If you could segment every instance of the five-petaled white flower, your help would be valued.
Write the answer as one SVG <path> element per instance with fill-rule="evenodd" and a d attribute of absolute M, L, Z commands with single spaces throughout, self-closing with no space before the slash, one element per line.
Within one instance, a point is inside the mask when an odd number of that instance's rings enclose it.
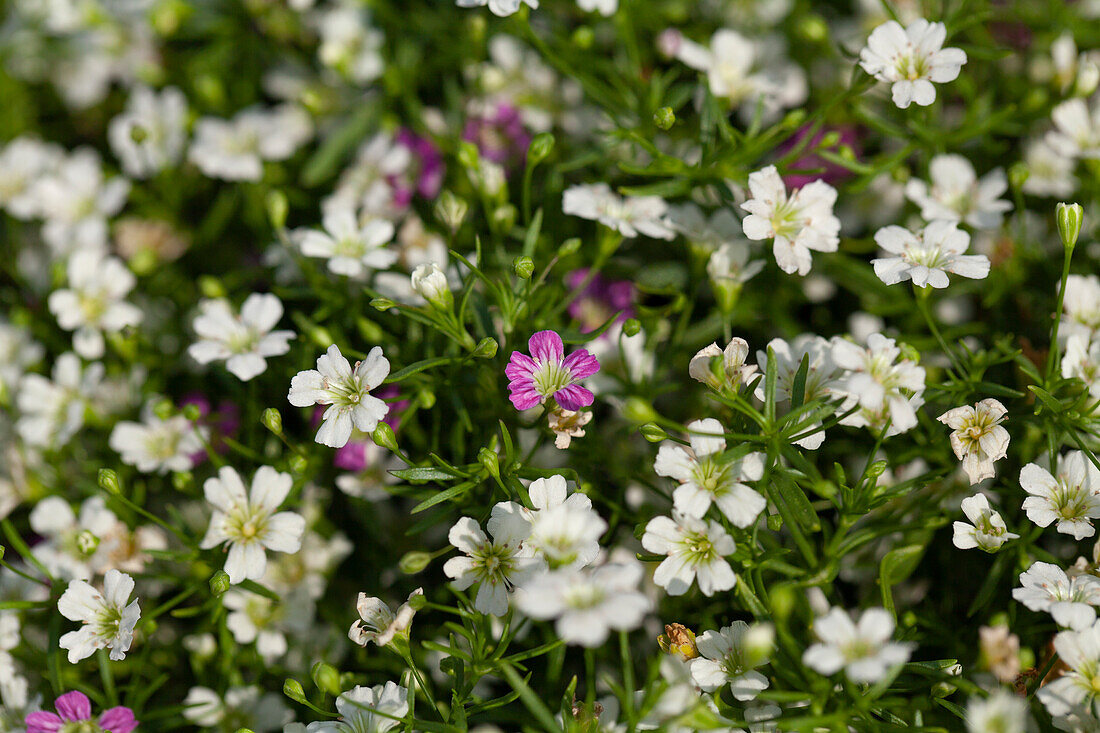
<path fill-rule="evenodd" d="M 641 541 L 646 551 L 667 556 L 658 567 L 653 581 L 673 596 L 682 595 L 697 581 L 701 592 L 708 597 L 716 592 L 732 589 L 736 581 L 736 576 L 725 557 L 732 555 L 736 548 L 735 542 L 718 522 L 699 519 L 684 515 L 674 510 L 671 518 L 660 516 L 649 520 Z"/>
<path fill-rule="evenodd" d="M 390 365 L 379 346 L 372 348 L 365 359 L 352 367 L 336 345 L 332 345 L 317 361 L 317 369 L 299 372 L 292 380 L 288 398 L 291 404 L 298 407 L 305 407 L 317 404 L 329 406 L 323 415 L 323 421 L 315 439 L 320 444 L 336 448 L 346 446 L 351 436 L 353 427 L 364 432 L 372 432 L 388 412 L 389 407 L 385 402 L 369 394 L 370 390 L 379 386 L 390 372 Z"/>
<path fill-rule="evenodd" d="M 1096 618 L 1095 606 L 1100 606 L 1100 579 L 1092 575 L 1084 574 L 1071 577 L 1056 564 L 1037 561 L 1020 576 L 1021 587 L 1013 589 L 1013 598 L 1034 612 L 1048 612 L 1058 625 L 1065 628 L 1082 629 L 1091 626 Z"/>
<path fill-rule="evenodd" d="M 1100 623 L 1095 623 L 1091 626 L 1078 630 L 1069 630 L 1058 633 L 1054 639 L 1054 648 L 1059 660 L 1069 668 L 1057 678 L 1038 688 L 1037 696 L 1052 716 L 1058 717 L 1077 712 L 1085 703 L 1090 705 L 1100 694 Z M 1067 730 L 1090 730 L 1092 724 L 1088 727 L 1072 727 Z M 1092 716 L 1087 717 L 1093 722 Z"/>
<path fill-rule="evenodd" d="M 564 192 L 562 203 L 563 213 L 599 222 L 609 228 L 617 231 L 628 239 L 642 235 L 657 239 L 672 240 L 675 234 L 668 216 L 668 205 L 662 198 L 655 196 L 624 197 L 614 193 L 606 183 L 572 186 Z"/>
<path fill-rule="evenodd" d="M 773 239 L 773 253 L 777 263 L 784 272 L 806 275 L 813 264 L 811 251 L 836 252 L 839 244 L 840 221 L 832 212 L 838 194 L 833 187 L 821 180 L 816 180 L 788 194 L 786 187 L 775 166 L 769 166 L 751 174 L 748 181 L 751 199 L 742 204 L 742 208 L 750 213 L 742 221 L 745 236 L 753 240 Z"/>
<path fill-rule="evenodd" d="M 956 521 L 953 525 L 953 545 L 960 549 L 969 549 L 978 548 L 990 553 L 995 552 L 1010 539 L 1017 539 L 1019 535 L 1009 532 L 1001 515 L 990 507 L 987 497 L 983 494 L 977 494 L 963 500 L 960 507 L 972 524 Z"/>
<path fill-rule="evenodd" d="M 712 503 L 716 503 L 724 515 L 737 526 L 743 528 L 750 526 L 767 505 L 766 498 L 742 482 L 746 480 L 756 481 L 763 477 L 765 456 L 761 453 L 751 453 L 735 460 L 725 460 L 722 455 L 726 447 L 722 426 L 715 418 L 693 421 L 686 426 L 690 432 L 690 449 L 677 445 L 665 444 L 660 447 L 654 466 L 657 475 L 670 477 L 680 482 L 674 493 L 674 504 L 677 510 L 688 516 L 699 518 L 705 516 Z"/>
<path fill-rule="evenodd" d="M 1028 463 L 1020 471 L 1020 485 L 1030 495 L 1024 501 L 1022 506 L 1030 520 L 1042 528 L 1056 522 L 1056 531 L 1073 536 L 1077 541 L 1095 535 L 1092 519 L 1100 518 L 1100 472 L 1086 457 L 1082 451 L 1071 451 L 1059 458 L 1056 476 L 1034 463 Z"/>
<path fill-rule="evenodd" d="M 997 689 L 986 698 L 975 695 L 971 697 L 966 709 L 967 733 L 1025 733 L 1030 723 L 1029 707 L 1025 699 L 1004 689 Z"/>
<path fill-rule="evenodd" d="M 387 269 L 398 260 L 398 252 L 386 246 L 394 238 L 395 230 L 393 223 L 382 218 L 373 218 L 361 223 L 351 208 L 337 207 L 326 212 L 323 217 L 323 231 L 309 230 L 296 232 L 299 247 L 303 254 L 312 257 L 327 258 L 329 271 L 356 279 L 373 270 Z"/>
<path fill-rule="evenodd" d="M 932 23 L 922 18 L 913 21 L 904 29 L 897 21 L 889 20 L 873 30 L 860 54 L 860 64 L 865 71 L 880 81 L 891 83 L 892 98 L 897 107 L 904 109 L 914 102 L 921 106 L 928 106 L 935 101 L 936 91 L 932 83 L 946 83 L 956 79 L 967 60 L 965 52 L 957 48 L 943 48 L 947 30 L 943 23 Z"/>
<path fill-rule="evenodd" d="M 864 610 L 857 625 L 842 608 L 832 608 L 827 614 L 814 621 L 813 629 L 820 642 L 808 647 L 803 656 L 803 663 L 821 674 L 828 676 L 844 669 L 848 678 L 856 683 L 874 683 L 883 679 L 892 667 L 905 663 L 916 645 L 912 643 L 890 641 L 895 629 L 894 617 L 882 607 Z"/>
<path fill-rule="evenodd" d="M 73 580 L 59 599 L 58 610 L 66 618 L 83 624 L 79 630 L 66 633 L 59 640 L 60 648 L 68 650 L 69 663 L 75 663 L 92 655 L 97 649 L 110 648 L 110 658 L 116 661 L 124 659 L 133 639 L 134 629 L 140 615 L 138 600 L 128 601 L 135 585 L 132 577 L 115 569 L 109 569 L 104 576 L 104 589 L 102 593 L 83 580 Z"/>
<path fill-rule="evenodd" d="M 291 157 L 295 151 L 313 135 L 312 120 L 303 108 L 289 104 L 270 109 L 252 108 L 241 111 L 231 120 L 208 117 L 200 118 L 195 124 L 193 140 L 187 156 L 207 177 L 233 181 L 258 181 L 263 178 L 263 161 L 280 161 Z"/>
<path fill-rule="evenodd" d="M 920 406 L 925 385 L 925 370 L 914 361 L 904 357 L 895 340 L 880 333 L 872 333 L 867 337 L 866 348 L 844 339 L 834 339 L 832 353 L 834 363 L 848 372 L 834 390 L 847 397 L 840 409 L 845 412 L 857 406 L 861 409 L 841 420 L 841 424 L 859 427 L 871 427 L 877 430 L 889 425 L 886 435 L 890 436 L 908 431 L 917 425 L 916 407 Z"/>
<path fill-rule="evenodd" d="M 367 596 L 366 593 L 359 593 L 356 607 L 360 618 L 353 623 L 349 630 L 348 636 L 355 643 L 365 647 L 370 641 L 381 647 L 388 645 L 397 637 L 407 638 L 412 621 L 417 609 L 413 605 L 423 599 L 423 588 L 417 588 L 409 596 L 406 602 L 400 606 L 395 614 L 381 598 Z"/>
<path fill-rule="evenodd" d="M 974 279 L 984 279 L 989 275 L 990 261 L 985 255 L 965 255 L 970 243 L 970 235 L 959 228 L 954 221 L 934 220 L 917 233 L 896 225 L 888 226 L 877 231 L 873 238 L 888 256 L 872 260 L 875 273 L 887 286 L 910 280 L 918 287 L 946 288 L 948 284 L 948 273 Z"/>
<path fill-rule="evenodd" d="M 161 473 L 186 471 L 193 466 L 192 457 L 203 451 L 203 435 L 206 429 L 199 427 L 182 415 L 160 418 L 148 409 L 141 422 L 122 421 L 115 425 L 109 437 L 109 446 L 121 456 L 124 463 L 134 466 L 140 471 L 146 473 Z"/>
<path fill-rule="evenodd" d="M 1000 425 L 1007 417 L 1007 409 L 998 401 L 989 397 L 972 406 L 962 406 L 943 413 L 937 419 L 951 428 L 950 443 L 957 458 L 963 461 L 963 466 L 972 485 L 982 480 L 995 476 L 994 462 L 1006 456 L 1010 438 L 1008 431 Z"/>
<path fill-rule="evenodd" d="M 1047 133 L 1046 141 L 1058 153 L 1070 159 L 1100 159 L 1100 98 L 1095 98 L 1091 112 L 1085 100 L 1078 98 L 1072 98 L 1058 104 L 1051 112 L 1051 117 L 1056 129 Z"/>
<path fill-rule="evenodd" d="M 104 353 L 103 332 L 112 333 L 141 323 L 142 311 L 124 299 L 136 283 L 135 277 L 121 260 L 96 249 L 87 249 L 73 253 L 67 265 L 68 288 L 56 290 L 48 297 L 48 306 L 63 329 L 75 332 L 73 338 L 74 351 L 88 359 L 99 359 Z"/>
<path fill-rule="evenodd" d="M 1004 170 L 998 167 L 978 180 L 974 167 L 964 156 L 952 154 L 936 155 L 929 164 L 930 184 L 917 178 L 910 179 L 905 188 L 905 195 L 921 208 L 921 215 L 926 221 L 943 220 L 958 221 L 977 229 L 995 229 L 1001 225 L 1005 213 L 1013 208 L 1011 202 L 999 198 L 1007 192 L 1008 184 Z"/>
<path fill-rule="evenodd" d="M 225 300 L 205 300 L 200 303 L 200 314 L 194 319 L 193 328 L 200 339 L 188 348 L 188 354 L 202 365 L 219 360 L 226 360 L 226 369 L 243 381 L 248 381 L 267 370 L 266 358 L 286 354 L 290 348 L 288 341 L 296 336 L 291 330 L 272 330 L 283 315 L 283 305 L 276 295 L 253 293 L 246 298 L 241 307 L 240 313 L 236 314 Z"/>
<path fill-rule="evenodd" d="M 303 517 L 293 512 L 277 510 L 286 498 L 293 484 L 292 477 L 269 466 L 262 466 L 254 474 L 250 492 L 246 490 L 240 475 L 232 467 L 221 467 L 217 476 L 207 479 L 203 486 L 206 499 L 214 508 L 209 527 L 200 545 L 201 549 L 210 549 L 227 542 L 229 547 L 224 568 L 232 585 L 247 580 L 261 580 L 267 568 L 266 548 L 275 552 L 296 553 L 300 548 L 305 526 Z"/>
<path fill-rule="evenodd" d="M 461 517 L 451 529 L 448 536 L 450 544 L 466 554 L 451 558 L 444 565 L 444 573 L 453 580 L 453 588 L 464 591 L 475 583 L 481 583 L 474 601 L 474 607 L 480 612 L 500 616 L 506 615 L 508 608 L 508 592 L 516 586 L 526 582 L 546 566 L 545 561 L 523 543 L 530 531 L 530 525 L 521 514 L 498 515 L 490 528 L 492 542 L 473 518 Z"/>
<path fill-rule="evenodd" d="M 718 631 L 708 630 L 696 638 L 696 645 L 700 656 L 690 661 L 690 672 L 693 679 L 704 691 L 712 692 L 728 682 L 735 699 L 742 702 L 755 699 L 759 693 L 769 686 L 769 679 L 754 669 L 766 663 L 774 640 L 774 628 L 767 624 L 750 627 L 745 621 L 735 621 L 730 625 L 722 628 Z"/>
<path fill-rule="evenodd" d="M 340 720 L 323 721 L 310 724 L 307 729 L 310 733 L 384 733 L 398 726 L 409 710 L 407 689 L 391 681 L 373 687 L 357 686 L 350 690 L 344 692 L 336 699 L 336 707 L 340 715 Z"/>

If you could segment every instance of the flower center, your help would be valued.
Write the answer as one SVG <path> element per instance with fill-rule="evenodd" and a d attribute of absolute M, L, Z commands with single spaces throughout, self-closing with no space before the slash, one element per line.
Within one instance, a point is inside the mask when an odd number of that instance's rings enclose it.
<path fill-rule="evenodd" d="M 102 730 L 97 723 L 91 720 L 77 721 L 64 723 L 58 730 L 58 733 L 100 733 Z"/>
<path fill-rule="evenodd" d="M 533 378 L 537 392 L 544 397 L 550 396 L 571 384 L 573 380 L 571 372 L 562 361 L 550 361 L 542 364 L 534 374 Z"/>

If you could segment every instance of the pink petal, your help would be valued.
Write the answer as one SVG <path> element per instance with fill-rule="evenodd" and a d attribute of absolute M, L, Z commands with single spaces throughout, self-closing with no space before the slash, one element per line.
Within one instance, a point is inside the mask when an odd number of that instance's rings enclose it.
<path fill-rule="evenodd" d="M 564 347 L 560 336 L 554 331 L 547 330 L 535 333 L 529 340 L 529 348 L 532 357 L 536 363 L 545 363 L 553 361 L 560 361 L 564 355 Z"/>
<path fill-rule="evenodd" d="M 535 391 L 533 385 L 529 387 L 525 386 L 520 387 L 512 386 L 512 392 L 510 399 L 517 410 L 524 410 L 529 409 L 539 404 L 542 400 L 542 396 Z"/>
<path fill-rule="evenodd" d="M 575 411 L 583 407 L 591 405 L 594 400 L 594 394 L 587 389 L 578 385 L 570 385 L 558 391 L 554 394 L 554 398 L 563 409 Z"/>
<path fill-rule="evenodd" d="M 600 365 L 596 357 L 585 350 L 581 349 L 572 353 L 565 358 L 564 365 L 571 373 L 574 379 L 581 379 L 592 375 L 599 371 Z"/>
<path fill-rule="evenodd" d="M 62 719 L 53 713 L 45 712 L 35 712 L 26 716 L 25 722 L 27 733 L 56 733 L 60 728 L 63 723 Z"/>
<path fill-rule="evenodd" d="M 528 376 L 538 368 L 537 364 L 528 356 L 519 352 L 512 352 L 509 364 L 506 366 L 505 373 L 509 379 L 516 379 L 524 376 Z"/>
<path fill-rule="evenodd" d="M 79 691 L 72 691 L 62 695 L 55 700 L 55 708 L 63 721 L 84 721 L 92 719 L 92 713 L 89 698 Z"/>
<path fill-rule="evenodd" d="M 99 725 L 106 733 L 129 733 L 138 727 L 138 722 L 135 718 L 133 712 L 127 707 L 119 706 L 107 710 L 100 716 Z"/>

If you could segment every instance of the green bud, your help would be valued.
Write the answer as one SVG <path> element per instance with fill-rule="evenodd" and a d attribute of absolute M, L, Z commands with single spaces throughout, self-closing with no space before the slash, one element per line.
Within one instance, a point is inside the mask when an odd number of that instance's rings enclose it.
<path fill-rule="evenodd" d="M 624 322 L 622 329 L 625 336 L 632 337 L 641 332 L 641 324 L 639 320 L 634 318 L 630 318 Z"/>
<path fill-rule="evenodd" d="M 436 403 L 436 395 L 432 390 L 425 388 L 418 391 L 418 399 L 419 405 L 425 409 L 431 409 Z"/>
<path fill-rule="evenodd" d="M 153 407 L 154 414 L 159 418 L 163 420 L 167 420 L 173 416 L 176 411 L 174 406 L 170 400 L 165 399 L 160 401 Z"/>
<path fill-rule="evenodd" d="M 308 460 L 306 457 L 299 455 L 293 455 L 288 462 L 288 466 L 292 474 L 299 475 L 303 474 L 308 469 Z"/>
<path fill-rule="evenodd" d="M 594 33 L 590 27 L 583 26 L 576 29 L 572 37 L 573 42 L 579 49 L 584 50 L 591 48 L 595 39 Z"/>
<path fill-rule="evenodd" d="M 654 113 L 653 120 L 655 125 L 660 129 L 666 131 L 672 128 L 676 121 L 676 117 L 674 111 L 669 107 L 665 106 L 660 108 Z"/>
<path fill-rule="evenodd" d="M 183 416 L 190 421 L 195 422 L 202 418 L 202 412 L 198 405 L 192 403 L 184 406 L 181 411 Z"/>
<path fill-rule="evenodd" d="M 409 575 L 417 574 L 423 571 L 430 563 L 432 558 L 429 553 L 422 551 L 411 551 L 403 555 L 399 562 L 399 568 L 402 573 Z"/>
<path fill-rule="evenodd" d="M 571 238 L 562 243 L 558 250 L 558 257 L 567 257 L 573 254 L 579 250 L 582 243 L 579 238 Z"/>
<path fill-rule="evenodd" d="M 268 193 L 265 202 L 269 220 L 275 230 L 280 230 L 284 228 L 286 223 L 288 211 L 288 203 L 286 195 L 282 191 L 274 190 Z"/>
<path fill-rule="evenodd" d="M 375 298 L 370 301 L 370 305 L 380 312 L 384 312 L 396 306 L 396 304 L 393 300 L 386 298 Z"/>
<path fill-rule="evenodd" d="M 479 358 L 492 358 L 496 355 L 498 348 L 498 344 L 495 339 L 488 337 L 484 337 L 478 344 L 473 353 L 474 357 Z"/>
<path fill-rule="evenodd" d="M 188 488 L 193 480 L 193 474 L 189 471 L 180 471 L 172 473 L 172 481 L 173 487 L 177 490 L 182 491 Z"/>
<path fill-rule="evenodd" d="M 873 478 L 877 478 L 885 472 L 889 466 L 888 461 L 884 460 L 874 461 L 868 468 L 867 473 L 868 477 Z"/>
<path fill-rule="evenodd" d="M 804 123 L 806 116 L 806 112 L 801 109 L 797 109 L 790 112 L 782 119 L 782 126 L 788 129 L 793 129 L 799 127 Z"/>
<path fill-rule="evenodd" d="M 783 523 L 782 518 L 779 514 L 768 515 L 766 522 L 769 530 L 776 532 L 781 531 Z"/>
<path fill-rule="evenodd" d="M 284 683 L 283 688 L 283 693 L 289 698 L 298 703 L 305 704 L 307 700 L 302 686 L 300 682 L 293 678 L 287 678 Z"/>
<path fill-rule="evenodd" d="M 415 592 L 415 594 L 410 596 L 407 602 L 410 608 L 415 611 L 419 611 L 426 607 L 428 601 L 422 592 Z"/>
<path fill-rule="evenodd" d="M 375 444 L 379 446 L 387 449 L 394 453 L 398 452 L 398 446 L 393 429 L 386 422 L 379 422 L 372 434 L 372 438 Z"/>
<path fill-rule="evenodd" d="M 197 77 L 194 81 L 194 87 L 201 100 L 206 103 L 202 106 L 216 107 L 221 107 L 225 101 L 225 91 L 224 86 L 218 78 L 212 74 L 204 74 Z"/>
<path fill-rule="evenodd" d="M 534 263 L 531 257 L 525 256 L 519 256 L 513 262 L 513 267 L 517 276 L 525 280 L 530 279 L 534 270 Z"/>
<path fill-rule="evenodd" d="M 311 670 L 311 677 L 318 688 L 327 693 L 337 697 L 344 691 L 340 686 L 340 674 L 334 667 L 322 661 L 318 661 L 313 666 Z"/>
<path fill-rule="evenodd" d="M 769 591 L 769 599 L 773 613 L 773 617 L 777 623 L 783 624 L 793 611 L 797 601 L 797 595 L 793 589 L 787 585 L 780 585 Z"/>
<path fill-rule="evenodd" d="M 89 530 L 83 530 L 76 536 L 76 545 L 80 552 L 86 557 L 93 555 L 99 546 L 100 540 L 96 535 Z"/>
<path fill-rule="evenodd" d="M 827 38 L 829 30 L 827 24 L 819 15 L 813 14 L 805 14 L 799 23 L 797 29 L 800 36 L 809 41 L 819 43 Z"/>
<path fill-rule="evenodd" d="M 1023 186 L 1030 176 L 1030 170 L 1026 163 L 1019 162 L 1009 167 L 1008 176 L 1010 184 L 1013 189 L 1020 190 Z"/>
<path fill-rule="evenodd" d="M 492 476 L 499 478 L 500 474 L 499 469 L 499 459 L 496 452 L 483 446 L 478 453 L 478 460 Z"/>
<path fill-rule="evenodd" d="M 435 204 L 435 214 L 438 220 L 442 223 L 453 233 L 460 228 L 468 213 L 469 206 L 467 202 L 450 191 L 444 190 Z"/>
<path fill-rule="evenodd" d="M 1076 203 L 1071 204 L 1059 203 L 1056 208 L 1057 227 L 1062 242 L 1065 248 L 1072 251 L 1077 242 L 1083 222 L 1083 207 Z"/>
<path fill-rule="evenodd" d="M 209 582 L 211 592 L 216 596 L 220 596 L 227 592 L 231 586 L 228 574 L 223 570 L 218 570 L 211 578 Z"/>
<path fill-rule="evenodd" d="M 2 545 L 0 545 L 0 560 L 4 560 L 3 559 L 6 553 L 6 548 Z"/>
<path fill-rule="evenodd" d="M 464 167 L 470 170 L 476 170 L 479 165 L 479 154 L 477 146 L 471 142 L 465 141 L 460 144 L 457 156 L 459 163 Z"/>
<path fill-rule="evenodd" d="M 639 397 L 635 396 L 627 399 L 622 408 L 623 415 L 631 422 L 639 425 L 654 422 L 659 416 L 655 411 L 650 403 Z"/>
<path fill-rule="evenodd" d="M 834 130 L 824 134 L 821 139 L 818 147 L 827 149 L 836 147 L 840 141 L 840 133 Z"/>
<path fill-rule="evenodd" d="M 194 10 L 183 0 L 168 0 L 156 6 L 153 12 L 151 20 L 152 25 L 158 34 L 165 37 L 174 35 L 185 19 L 191 15 Z"/>
<path fill-rule="evenodd" d="M 940 681 L 934 684 L 930 691 L 933 698 L 945 698 L 957 691 L 957 687 L 948 683 Z"/>
<path fill-rule="evenodd" d="M 648 441 L 654 443 L 660 442 L 668 438 L 667 432 L 659 426 L 651 422 L 641 426 L 640 431 L 644 438 Z"/>
<path fill-rule="evenodd" d="M 283 431 L 283 424 L 281 414 L 277 408 L 268 408 L 263 411 L 261 419 L 262 424 L 275 435 L 281 435 Z"/>
<path fill-rule="evenodd" d="M 211 276 L 201 276 L 198 282 L 200 292 L 205 298 L 214 299 L 226 297 L 226 291 L 219 280 Z"/>
<path fill-rule="evenodd" d="M 121 484 L 117 472 L 111 469 L 104 468 L 99 470 L 97 478 L 99 487 L 109 493 L 117 495 L 121 493 Z"/>
<path fill-rule="evenodd" d="M 536 165 L 547 158 L 555 146 L 555 139 L 552 133 L 547 132 L 536 135 L 529 146 L 527 153 L 528 165 Z"/>

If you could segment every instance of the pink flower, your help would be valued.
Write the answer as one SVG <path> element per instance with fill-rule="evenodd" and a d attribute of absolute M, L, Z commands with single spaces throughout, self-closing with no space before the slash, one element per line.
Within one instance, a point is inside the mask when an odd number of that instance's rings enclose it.
<path fill-rule="evenodd" d="M 56 713 L 44 712 L 35 712 L 28 715 L 25 720 L 27 733 L 55 733 L 69 728 L 68 723 L 89 722 L 93 720 L 90 702 L 87 696 L 77 690 L 62 695 L 55 700 Z M 130 733 L 137 728 L 138 722 L 129 708 L 120 706 L 105 710 L 98 720 L 98 728 L 106 733 Z"/>
<path fill-rule="evenodd" d="M 549 397 L 553 397 L 562 409 L 574 411 L 593 403 L 594 393 L 576 383 L 581 379 L 595 374 L 600 368 L 598 360 L 586 350 L 578 350 L 565 357 L 562 338 L 554 331 L 546 330 L 534 334 L 529 341 L 530 356 L 514 351 L 505 372 L 509 380 L 510 398 L 517 410 L 526 410 L 545 401 Z"/>

